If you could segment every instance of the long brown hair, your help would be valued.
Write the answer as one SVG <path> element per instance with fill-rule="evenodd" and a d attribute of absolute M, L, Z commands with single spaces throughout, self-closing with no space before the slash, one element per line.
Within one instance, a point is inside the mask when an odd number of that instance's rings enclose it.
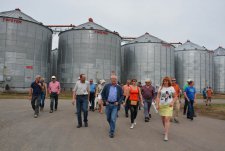
<path fill-rule="evenodd" d="M 169 87 L 172 86 L 171 78 L 167 76 L 165 77 L 164 77 L 162 81 L 161 88 L 163 87 L 164 81 L 168 81 L 168 85 Z"/>

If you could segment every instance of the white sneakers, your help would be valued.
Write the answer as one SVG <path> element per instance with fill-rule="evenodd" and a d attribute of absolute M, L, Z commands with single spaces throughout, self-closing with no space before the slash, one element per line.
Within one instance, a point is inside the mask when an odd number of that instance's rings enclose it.
<path fill-rule="evenodd" d="M 137 123 L 134 121 L 135 122 L 131 124 L 130 129 L 133 129 L 134 127 Z"/>
<path fill-rule="evenodd" d="M 168 136 L 166 134 L 164 137 L 164 141 L 168 141 Z"/>
<path fill-rule="evenodd" d="M 134 127 L 134 123 L 132 123 L 130 129 L 133 129 Z"/>

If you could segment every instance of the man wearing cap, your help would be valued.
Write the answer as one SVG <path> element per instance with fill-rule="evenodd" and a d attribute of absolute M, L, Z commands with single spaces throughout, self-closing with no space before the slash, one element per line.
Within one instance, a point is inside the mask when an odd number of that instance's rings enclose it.
<path fill-rule="evenodd" d="M 42 87 L 41 82 L 40 84 L 41 77 L 42 76 L 38 75 L 35 77 L 35 81 L 31 83 L 31 85 L 29 93 L 29 100 L 31 100 L 31 104 L 34 111 L 34 118 L 37 118 L 39 114 L 39 108 L 41 99 Z"/>
<path fill-rule="evenodd" d="M 121 104 L 121 103 L 123 99 L 123 92 L 121 86 L 120 87 L 117 83 L 117 76 L 113 75 L 111 77 L 111 83 L 105 85 L 105 86 L 102 91 L 102 99 L 106 105 L 106 107 L 105 111 L 107 116 L 107 120 L 109 124 L 110 128 L 109 133 L 109 137 L 112 138 L 114 137 L 115 130 L 116 124 L 117 115 L 118 111 L 118 105 Z"/>
<path fill-rule="evenodd" d="M 57 80 L 56 82 L 56 76 L 52 76 L 51 78 L 52 80 L 49 84 L 48 91 L 49 89 L 50 98 L 51 102 L 50 103 L 50 113 L 53 113 L 53 107 L 55 103 L 55 111 L 57 111 L 58 105 L 58 95 L 60 94 L 61 86 L 60 88 L 60 84 Z"/>
<path fill-rule="evenodd" d="M 145 81 L 145 85 L 143 87 L 142 85 L 141 91 L 144 103 L 144 110 L 145 122 L 149 122 L 149 121 L 151 117 L 150 110 L 153 98 L 154 98 L 155 88 L 151 85 L 151 81 L 150 79 L 146 79 Z"/>
<path fill-rule="evenodd" d="M 186 115 L 186 113 L 188 105 L 188 100 L 184 97 L 185 100 L 184 105 L 183 115 Z M 183 88 L 183 93 L 189 85 L 188 84 L 189 81 L 190 83 L 191 79 L 188 79 L 186 84 L 185 84 Z"/>
<path fill-rule="evenodd" d="M 91 107 L 90 105 L 90 110 L 94 112 L 95 110 L 95 100 L 96 86 L 93 82 L 93 79 L 90 79 L 90 101 Z"/>
<path fill-rule="evenodd" d="M 90 86 L 88 82 L 86 80 L 86 76 L 83 74 L 80 75 L 80 80 L 77 81 L 73 90 L 73 97 L 72 104 L 74 105 L 76 101 L 77 117 L 78 123 L 77 128 L 81 128 L 82 126 L 82 120 L 81 111 L 83 111 L 84 120 L 84 126 L 87 127 L 88 127 L 88 103 L 90 95 Z"/>
<path fill-rule="evenodd" d="M 173 104 L 174 108 L 173 117 L 171 119 L 172 123 L 173 121 L 174 119 L 174 122 L 179 123 L 178 117 L 180 109 L 180 102 L 179 98 L 181 90 L 179 86 L 176 82 L 176 79 L 174 78 L 172 78 L 172 85 L 175 91 L 175 95 L 177 99 L 174 101 L 174 106 Z"/>

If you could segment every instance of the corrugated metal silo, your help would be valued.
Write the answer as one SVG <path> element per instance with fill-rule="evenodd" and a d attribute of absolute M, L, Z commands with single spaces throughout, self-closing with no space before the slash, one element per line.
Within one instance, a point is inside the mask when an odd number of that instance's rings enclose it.
<path fill-rule="evenodd" d="M 50 54 L 52 39 L 52 31 L 48 28 L 44 26 L 39 22 L 20 11 L 20 9 L 15 9 L 15 10 L 3 12 L 0 13 L 0 76 L 4 83 L 4 87 L 7 83 L 11 88 L 11 89 L 15 88 L 15 90 L 24 90 L 24 88 L 30 87 L 30 83 L 33 81 L 36 74 L 40 74 L 45 78 L 49 78 L 48 72 L 50 69 L 49 62 L 50 64 Z"/>
<path fill-rule="evenodd" d="M 183 87 L 187 80 L 190 79 L 194 80 L 195 84 L 195 87 L 198 92 L 202 92 L 202 91 L 206 86 L 210 86 L 213 87 L 213 76 L 214 78 L 213 71 L 213 52 L 208 50 L 205 48 L 193 43 L 188 40 L 187 42 L 182 45 L 181 45 L 175 49 L 175 70 L 176 78 L 181 87 Z"/>
<path fill-rule="evenodd" d="M 220 93 L 224 93 L 225 91 L 225 75 L 224 77 L 225 73 L 225 49 L 221 47 L 217 48 L 214 52 L 214 78 L 215 76 L 214 81 L 214 91 Z"/>
<path fill-rule="evenodd" d="M 50 64 L 51 68 L 51 75 L 53 75 L 57 76 L 57 67 L 58 53 L 58 49 L 56 48 L 57 49 L 53 49 L 51 52 Z"/>
<path fill-rule="evenodd" d="M 174 77 L 174 47 L 168 43 L 165 42 L 147 33 L 142 36 L 122 46 L 121 52 L 122 54 L 122 65 L 123 77 L 122 81 L 124 82 L 128 79 L 136 78 L 137 80 L 142 82 L 143 83 L 146 78 L 150 78 L 151 79 L 153 84 L 156 85 L 161 84 L 161 82 L 162 78 L 166 76 L 170 76 Z"/>
<path fill-rule="evenodd" d="M 120 69 L 121 63 L 120 59 L 121 49 L 120 45 L 121 43 L 121 38 L 118 33 L 109 31 L 109 30 L 93 22 L 93 20 L 89 18 L 89 22 L 78 26 L 72 29 L 59 33 L 58 68 L 58 78 L 64 88 L 72 88 L 77 80 L 77 77 L 82 73 L 86 74 L 89 79 L 93 78 L 96 83 L 100 79 L 109 80 L 112 72 L 119 76 L 118 79 L 120 79 Z"/>

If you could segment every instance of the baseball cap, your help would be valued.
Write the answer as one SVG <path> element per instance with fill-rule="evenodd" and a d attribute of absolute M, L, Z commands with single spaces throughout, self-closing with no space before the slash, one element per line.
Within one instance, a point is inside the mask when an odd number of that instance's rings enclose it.
<path fill-rule="evenodd" d="M 56 79 L 56 76 L 53 76 L 50 78 L 55 79 Z"/>

